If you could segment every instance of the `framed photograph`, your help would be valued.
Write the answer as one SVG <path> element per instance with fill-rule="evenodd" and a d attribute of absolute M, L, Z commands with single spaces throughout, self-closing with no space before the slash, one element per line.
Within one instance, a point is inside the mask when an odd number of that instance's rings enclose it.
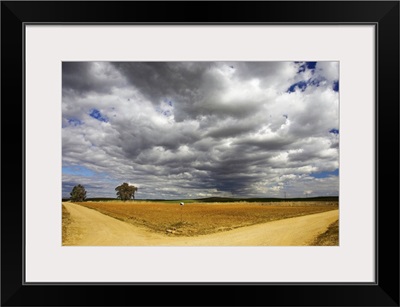
<path fill-rule="evenodd" d="M 330 2 L 326 1 L 192 2 L 93 2 L 1 2 L 2 99 L 1 304 L 5 306 L 167 306 L 171 305 L 238 306 L 399 306 L 399 3 L 395 1 Z"/>

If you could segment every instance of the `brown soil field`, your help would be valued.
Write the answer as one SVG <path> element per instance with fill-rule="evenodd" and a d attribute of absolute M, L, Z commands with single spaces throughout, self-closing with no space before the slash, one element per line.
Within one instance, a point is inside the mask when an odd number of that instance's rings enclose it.
<path fill-rule="evenodd" d="M 190 203 L 180 207 L 179 203 L 174 204 L 168 203 L 145 201 L 111 201 L 109 202 L 86 202 L 76 203 L 87 208 L 93 209 L 112 217 L 137 226 L 143 226 L 155 232 L 166 234 L 173 236 L 194 236 L 208 234 L 230 230 L 242 227 L 284 219 L 329 211 L 338 209 L 338 202 L 313 202 L 249 203 L 244 202 L 230 203 Z"/>

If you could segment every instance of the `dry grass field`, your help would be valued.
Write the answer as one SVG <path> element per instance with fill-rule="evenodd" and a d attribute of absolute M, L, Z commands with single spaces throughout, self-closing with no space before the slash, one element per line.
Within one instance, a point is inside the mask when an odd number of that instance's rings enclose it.
<path fill-rule="evenodd" d="M 271 221 L 329 211 L 338 208 L 338 202 L 285 202 L 257 203 L 253 202 L 249 203 L 244 202 L 224 203 L 190 203 L 180 207 L 179 202 L 175 203 L 169 203 L 146 201 L 108 201 L 106 202 L 83 202 L 79 204 L 85 207 L 96 210 L 102 213 L 137 226 L 142 226 L 159 233 L 166 233 L 172 236 L 193 236 L 214 233 Z"/>

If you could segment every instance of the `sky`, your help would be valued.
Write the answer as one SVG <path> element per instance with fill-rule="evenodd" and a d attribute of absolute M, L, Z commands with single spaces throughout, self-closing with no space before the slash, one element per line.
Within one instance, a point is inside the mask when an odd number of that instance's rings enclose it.
<path fill-rule="evenodd" d="M 294 197 L 339 196 L 339 62 L 308 62 L 288 61 L 284 62 L 62 62 L 62 196 L 68 198 L 75 185 L 82 184 L 87 192 L 87 197 L 116 197 L 115 188 L 124 182 L 137 186 L 136 199 L 188 199 L 210 197 Z"/>

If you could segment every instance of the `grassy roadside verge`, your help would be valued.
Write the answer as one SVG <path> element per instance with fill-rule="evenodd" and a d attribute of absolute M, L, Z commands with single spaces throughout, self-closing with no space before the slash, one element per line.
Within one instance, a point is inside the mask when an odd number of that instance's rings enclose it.
<path fill-rule="evenodd" d="M 337 219 L 337 221 L 333 223 L 328 227 L 327 231 L 318 236 L 312 243 L 311 245 L 314 246 L 339 246 L 339 222 Z"/>
<path fill-rule="evenodd" d="M 67 243 L 68 241 L 68 226 L 70 225 L 71 221 L 70 214 L 63 204 L 62 206 L 62 243 L 63 245 Z"/>

